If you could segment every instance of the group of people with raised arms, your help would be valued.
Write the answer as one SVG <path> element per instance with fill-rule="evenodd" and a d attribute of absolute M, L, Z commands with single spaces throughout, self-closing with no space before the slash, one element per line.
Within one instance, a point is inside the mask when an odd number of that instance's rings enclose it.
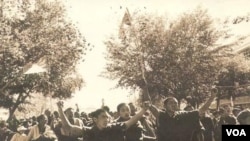
<path fill-rule="evenodd" d="M 30 126 L 29 130 L 26 134 L 17 132 L 14 135 L 4 139 L 3 141 L 80 141 L 221 141 L 221 136 L 219 131 L 222 124 L 250 124 L 250 111 L 247 109 L 240 112 L 233 116 L 232 113 L 227 106 L 222 107 L 222 111 L 218 117 L 214 116 L 213 118 L 205 116 L 209 109 L 210 105 L 216 96 L 216 91 L 212 90 L 209 99 L 200 107 L 198 109 L 180 110 L 178 100 L 173 97 L 168 97 L 163 100 L 163 109 L 158 108 L 149 101 L 144 101 L 141 105 L 140 110 L 136 111 L 132 104 L 120 103 L 117 107 L 117 117 L 112 117 L 106 108 L 100 108 L 89 114 L 89 118 L 86 113 L 80 117 L 78 112 L 76 115 L 73 108 L 67 108 L 65 111 L 63 101 L 57 102 L 58 110 L 53 113 L 53 116 L 49 113 L 42 114 L 37 117 L 36 125 Z"/>

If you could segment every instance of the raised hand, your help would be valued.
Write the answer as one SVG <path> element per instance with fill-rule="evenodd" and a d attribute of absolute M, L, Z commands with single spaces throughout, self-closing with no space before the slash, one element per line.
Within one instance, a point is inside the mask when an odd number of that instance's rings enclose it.
<path fill-rule="evenodd" d="M 58 101 L 57 104 L 58 107 L 62 108 L 63 106 L 63 101 Z"/>

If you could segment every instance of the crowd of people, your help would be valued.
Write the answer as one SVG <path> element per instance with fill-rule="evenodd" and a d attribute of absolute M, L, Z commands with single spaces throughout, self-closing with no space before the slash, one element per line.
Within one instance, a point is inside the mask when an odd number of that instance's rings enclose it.
<path fill-rule="evenodd" d="M 52 112 L 47 110 L 42 114 L 22 121 L 18 120 L 15 116 L 7 121 L 1 121 L 0 126 L 0 141 L 221 141 L 221 125 L 226 124 L 250 124 L 250 109 L 242 109 L 239 107 L 232 107 L 229 105 L 221 105 L 218 111 L 213 112 L 208 108 L 216 96 L 216 95 L 213 91 L 210 98 L 200 107 L 195 109 L 192 105 L 188 105 L 184 110 L 180 110 L 178 100 L 173 97 L 167 97 L 163 102 L 163 108 L 159 108 L 155 106 L 149 101 L 144 101 L 141 105 L 141 107 L 137 107 L 132 103 L 122 103 L 117 106 L 116 114 L 109 111 L 107 105 L 90 113 L 81 112 L 76 108 L 67 107 L 65 108 L 62 101 L 57 102 L 58 110 Z"/>

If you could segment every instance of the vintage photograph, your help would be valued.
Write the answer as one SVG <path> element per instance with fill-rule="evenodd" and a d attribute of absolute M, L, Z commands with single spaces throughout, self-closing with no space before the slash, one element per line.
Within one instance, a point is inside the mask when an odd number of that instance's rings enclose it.
<path fill-rule="evenodd" d="M 0 141 L 223 141 L 223 125 L 250 125 L 250 0 L 244 0 L 84 0 L 0 0 Z M 233 130 L 227 130 L 227 135 L 248 136 L 249 132 L 237 132 Z"/>

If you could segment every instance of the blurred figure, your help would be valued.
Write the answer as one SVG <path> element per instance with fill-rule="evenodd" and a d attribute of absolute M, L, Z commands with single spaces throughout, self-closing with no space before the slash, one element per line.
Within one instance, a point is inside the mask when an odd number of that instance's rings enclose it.
<path fill-rule="evenodd" d="M 244 125 L 250 125 L 250 109 L 246 109 L 242 111 L 238 114 L 237 119 L 239 123 L 239 124 Z"/>
<path fill-rule="evenodd" d="M 155 106 L 153 104 L 150 108 L 151 113 L 154 115 L 157 120 L 157 137 L 158 141 L 200 141 L 204 140 L 204 138 L 201 131 L 202 131 L 202 126 L 200 122 L 200 115 L 202 115 L 206 112 L 216 96 L 217 92 L 215 89 L 212 89 L 210 98 L 203 104 L 203 106 L 196 110 L 190 111 L 181 111 L 179 107 L 178 100 L 174 97 L 168 97 L 163 101 L 164 109 L 164 110 L 159 109 Z"/>
<path fill-rule="evenodd" d="M 60 114 L 56 111 L 53 112 L 52 120 L 50 126 L 52 129 L 53 130 L 55 131 L 56 126 L 58 125 L 60 121 L 59 115 Z"/>
<path fill-rule="evenodd" d="M 53 113 L 53 117 L 56 121 L 60 121 L 60 119 L 58 111 L 54 111 Z"/>
<path fill-rule="evenodd" d="M 94 126 L 90 128 L 84 127 L 80 127 L 72 125 L 68 120 L 63 111 L 63 102 L 58 102 L 57 105 L 61 120 L 62 120 L 63 128 L 73 134 L 70 135 L 73 136 L 83 136 L 83 140 L 86 141 L 112 141 L 110 140 L 117 141 L 124 141 L 124 137 L 122 133 L 128 129 L 138 121 L 149 107 L 149 103 L 148 102 L 143 104 L 143 106 L 142 110 L 135 115 L 135 116 L 124 122 L 120 123 L 108 123 L 108 116 L 107 112 L 103 109 L 102 108 L 95 110 L 97 111 L 92 112 L 91 117 L 92 117 L 94 122 Z"/>
<path fill-rule="evenodd" d="M 27 134 L 24 133 L 29 130 L 23 126 L 19 126 L 17 129 L 17 133 L 12 137 L 10 141 L 26 141 L 27 139 Z"/>
<path fill-rule="evenodd" d="M 69 121 L 72 125 L 76 125 L 82 127 L 83 126 L 83 122 L 78 118 L 75 117 L 74 113 L 74 109 L 72 108 L 67 108 L 64 112 Z"/>
<path fill-rule="evenodd" d="M 16 132 L 14 132 L 8 128 L 7 122 L 2 120 L 1 122 L 0 120 L 0 141 L 10 140 L 15 133 Z"/>
<path fill-rule="evenodd" d="M 221 105 L 219 112 L 220 110 L 220 116 L 217 122 L 216 124 L 215 122 L 215 141 L 220 141 L 222 137 L 222 131 L 221 126 L 224 125 L 235 125 L 237 124 L 237 120 L 235 116 L 232 113 L 232 109 L 230 105 L 226 104 L 225 105 Z"/>
<path fill-rule="evenodd" d="M 81 116 L 80 116 L 82 120 L 84 125 L 88 126 L 88 125 L 90 121 L 89 117 L 88 117 L 87 113 L 83 112 L 81 112 Z"/>
<path fill-rule="evenodd" d="M 46 116 L 48 121 L 47 122 L 48 125 L 52 125 L 51 124 L 53 117 L 53 116 L 50 110 L 48 109 L 46 109 L 44 113 Z"/>
<path fill-rule="evenodd" d="M 24 128 L 20 128 L 19 126 L 19 130 L 22 129 L 28 129 L 23 132 L 27 135 L 28 135 L 30 127 L 31 127 L 31 125 L 28 120 L 25 120 L 22 125 Z"/>
<path fill-rule="evenodd" d="M 156 135 L 155 133 L 156 129 L 155 131 L 156 126 L 154 125 L 153 120 L 151 116 L 151 112 L 150 114 L 147 110 L 144 115 L 140 120 L 141 123 L 143 127 L 143 141 L 156 141 Z"/>
<path fill-rule="evenodd" d="M 137 110 L 134 104 L 132 103 L 127 104 L 129 105 L 130 110 L 131 114 L 129 115 L 134 116 L 135 115 Z"/>
<path fill-rule="evenodd" d="M 57 140 L 57 138 L 53 131 L 51 130 L 50 126 L 47 125 L 48 121 L 47 116 L 44 114 L 41 115 L 37 117 L 38 124 L 33 126 L 30 131 L 27 138 L 27 141 L 53 141 Z"/>
<path fill-rule="evenodd" d="M 119 118 L 119 114 L 116 110 L 113 114 L 113 118 L 115 119 Z"/>
<path fill-rule="evenodd" d="M 139 120 L 137 123 L 133 125 L 129 128 L 128 128 L 126 132 L 122 133 L 125 135 L 123 135 L 126 141 L 141 141 L 143 138 L 143 128 Z M 129 120 L 131 118 L 131 114 L 130 110 L 129 105 L 128 105 L 125 103 L 120 103 L 117 107 L 117 111 L 119 115 L 119 118 L 114 121 L 117 122 L 123 122 Z"/>
<path fill-rule="evenodd" d="M 38 124 L 36 116 L 32 116 L 32 126 L 37 125 Z"/>
<path fill-rule="evenodd" d="M 204 113 L 202 114 L 204 115 L 200 115 L 200 119 L 202 124 L 204 128 L 204 132 L 203 130 L 204 136 L 204 141 L 214 141 L 214 125 L 213 120 L 211 116 L 208 115 L 210 114 Z"/>
<path fill-rule="evenodd" d="M 80 118 L 80 113 L 79 112 L 75 112 L 74 115 L 75 118 Z"/>
<path fill-rule="evenodd" d="M 59 141 L 78 141 L 78 137 L 71 136 L 72 133 L 68 130 L 65 130 L 62 126 L 61 119 L 60 122 L 59 121 L 57 125 L 56 125 L 54 130 L 56 134 L 58 137 Z M 80 128 L 81 126 L 82 128 L 84 124 L 83 123 L 81 119 L 75 117 L 74 114 L 75 113 L 73 108 L 69 107 L 71 108 L 67 108 L 64 112 L 66 117 L 70 123 L 71 124 Z"/>
<path fill-rule="evenodd" d="M 155 140 L 156 138 L 155 133 L 154 135 L 153 130 L 149 130 L 149 125 L 146 119 L 147 118 L 143 116 L 140 120 L 129 128 L 128 128 L 126 132 L 124 132 L 124 137 L 125 141 L 134 141 L 151 140 Z M 117 111 L 119 115 L 119 118 L 114 121 L 118 123 L 120 122 L 124 122 L 129 120 L 130 118 L 131 120 L 131 113 L 129 107 L 130 106 L 125 103 L 120 103 L 117 107 Z M 144 134 L 144 130 L 148 131 L 149 133 L 148 135 Z M 143 124 L 142 126 L 141 121 L 143 122 L 146 128 L 143 128 Z M 144 116 L 146 113 L 145 111 Z"/>

